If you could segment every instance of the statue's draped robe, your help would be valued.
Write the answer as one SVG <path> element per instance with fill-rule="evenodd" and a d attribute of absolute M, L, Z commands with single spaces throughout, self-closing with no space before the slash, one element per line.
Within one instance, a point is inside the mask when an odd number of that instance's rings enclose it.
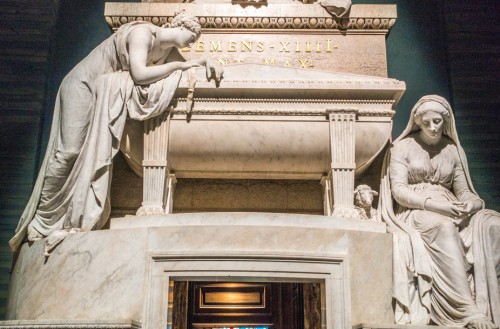
<path fill-rule="evenodd" d="M 379 212 L 393 234 L 394 240 L 394 295 L 396 302 L 396 323 L 426 324 L 431 319 L 439 325 L 464 326 L 472 320 L 487 316 L 500 325 L 500 295 L 496 266 L 500 266 L 500 214 L 494 211 L 483 209 L 464 222 L 425 210 L 424 203 L 426 199 L 460 202 L 479 199 L 471 184 L 465 155 L 459 144 L 452 115 L 445 130 L 447 144 L 443 149 L 433 150 L 415 140 L 417 127 L 413 121 L 413 114 L 420 103 L 427 101 L 439 101 L 451 112 L 449 105 L 445 100 L 437 96 L 428 96 L 417 104 L 412 112 L 412 119 L 402 136 L 395 141 L 385 158 L 381 188 Z"/>
<path fill-rule="evenodd" d="M 54 110 L 54 116 L 47 150 L 32 195 L 17 227 L 15 236 L 10 241 L 11 249 L 16 250 L 26 237 L 29 225 L 45 236 L 62 229 L 78 228 L 84 230 L 99 229 L 105 224 L 109 216 L 110 206 L 108 197 L 112 171 L 112 160 L 118 151 L 127 116 L 137 120 L 144 120 L 158 115 L 167 109 L 180 80 L 181 72 L 177 71 L 166 78 L 146 86 L 135 85 L 129 73 L 129 60 L 127 46 L 127 37 L 132 30 L 139 26 L 150 30 L 155 39 L 154 26 L 144 22 L 135 22 L 124 25 L 114 34 L 98 46 L 65 77 L 59 90 Z M 167 61 L 168 50 L 162 59 L 153 63 L 149 57 L 147 65 L 160 64 Z"/>

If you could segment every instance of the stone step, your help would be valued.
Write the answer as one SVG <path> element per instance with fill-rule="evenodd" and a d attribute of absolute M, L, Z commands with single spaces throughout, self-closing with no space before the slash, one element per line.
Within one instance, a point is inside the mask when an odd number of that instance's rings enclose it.
<path fill-rule="evenodd" d="M 125 321 L 103 320 L 11 320 L 9 321 L 0 321 L 0 329 L 73 329 L 142 329 L 142 324 L 137 321 Z"/>
<path fill-rule="evenodd" d="M 463 327 L 453 327 L 445 326 L 447 327 L 432 325 L 411 325 L 389 324 L 369 324 L 364 323 L 353 326 L 353 329 L 463 329 Z"/>

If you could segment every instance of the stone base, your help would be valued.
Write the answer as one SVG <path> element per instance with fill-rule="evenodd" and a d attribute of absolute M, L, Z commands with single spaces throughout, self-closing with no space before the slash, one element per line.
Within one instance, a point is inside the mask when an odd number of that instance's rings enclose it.
<path fill-rule="evenodd" d="M 11 323 L 19 328 L 134 328 L 132 320 L 140 321 L 143 329 L 165 328 L 171 321 L 168 315 L 169 282 L 180 281 L 281 282 L 321 282 L 325 296 L 326 329 L 351 328 L 353 323 L 394 323 L 391 290 L 392 284 L 392 236 L 386 233 L 384 224 L 341 218 L 307 215 L 256 213 L 188 213 L 158 216 L 134 216 L 114 220 L 109 230 L 76 233 L 69 235 L 46 259 L 43 240 L 23 245 L 12 274 L 7 313 L 7 320 L 36 320 L 25 325 L 25 321 L 4 323 L 2 328 Z M 118 323 L 97 323 L 90 319 L 115 319 Z M 75 319 L 88 319 L 88 322 L 72 323 Z"/>
<path fill-rule="evenodd" d="M 91 320 L 81 320 L 77 321 L 73 320 L 22 320 L 16 320 L 12 321 L 0 321 L 0 328 L 19 329 L 138 329 L 142 328 L 142 323 L 135 321 L 119 321 Z"/>
<path fill-rule="evenodd" d="M 463 329 L 463 327 L 451 327 L 447 326 L 445 327 L 441 326 L 429 325 L 403 325 L 393 324 L 389 325 L 385 324 L 368 324 L 362 323 L 364 324 L 360 324 L 353 326 L 353 329 Z"/>

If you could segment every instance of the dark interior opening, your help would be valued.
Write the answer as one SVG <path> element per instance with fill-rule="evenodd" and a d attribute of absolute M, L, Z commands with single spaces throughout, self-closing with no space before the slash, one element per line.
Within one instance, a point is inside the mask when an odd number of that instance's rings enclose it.
<path fill-rule="evenodd" d="M 216 282 L 194 281 L 173 281 L 173 298 L 171 317 L 172 329 L 304 329 L 321 329 L 321 284 L 317 282 Z"/>

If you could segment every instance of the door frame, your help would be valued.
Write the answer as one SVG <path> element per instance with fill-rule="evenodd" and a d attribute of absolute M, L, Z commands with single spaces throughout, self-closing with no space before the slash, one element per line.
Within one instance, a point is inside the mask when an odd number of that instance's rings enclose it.
<path fill-rule="evenodd" d="M 227 255 L 210 254 L 198 255 L 159 254 L 149 254 L 149 262 L 146 269 L 145 298 L 143 312 L 143 325 L 145 329 L 167 328 L 168 320 L 168 298 L 170 291 L 170 281 L 257 282 L 320 282 L 322 287 L 322 300 L 325 304 L 325 329 L 342 329 L 351 327 L 350 283 L 346 255 L 322 257 L 316 257 L 300 255 Z"/>

